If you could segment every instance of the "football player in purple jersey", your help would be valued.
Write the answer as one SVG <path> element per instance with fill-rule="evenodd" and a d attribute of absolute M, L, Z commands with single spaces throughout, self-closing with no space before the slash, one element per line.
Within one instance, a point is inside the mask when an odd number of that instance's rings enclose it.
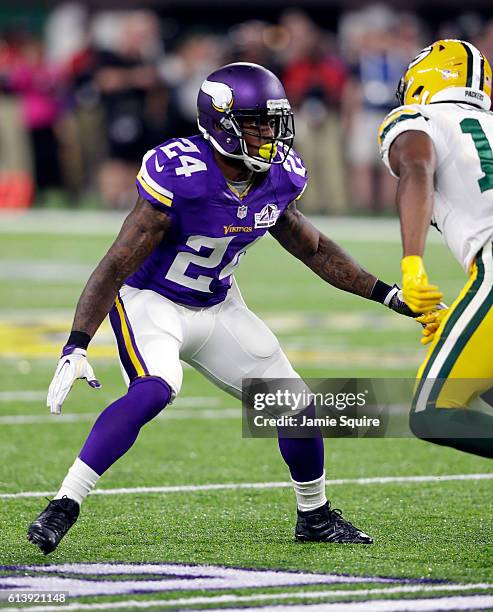
<path fill-rule="evenodd" d="M 78 518 L 81 503 L 107 469 L 132 447 L 142 426 L 158 415 L 179 393 L 182 381 L 181 359 L 190 364 L 219 387 L 240 398 L 243 378 L 299 378 L 270 329 L 247 308 L 232 276 L 247 249 L 268 232 L 289 252 L 325 281 L 338 288 L 381 303 L 402 314 L 414 316 L 399 298 L 398 287 L 386 284 L 361 268 L 345 251 L 318 230 L 297 210 L 296 203 L 308 182 L 304 165 L 292 148 L 294 136 L 293 115 L 282 84 L 274 74 L 259 65 L 236 62 L 214 72 L 203 82 L 198 97 L 198 123 L 200 134 L 190 138 L 176 138 L 155 147 L 145 155 L 137 179 L 138 199 L 112 246 L 91 275 L 78 301 L 72 329 L 48 392 L 48 404 L 52 413 L 60 414 L 62 405 L 75 380 L 84 377 L 93 388 L 100 386 L 86 357 L 87 346 L 108 313 L 115 334 L 122 370 L 129 391 L 102 411 L 54 499 L 29 527 L 28 538 L 48 555 Z M 342 517 L 340 511 L 333 510 L 325 495 L 324 449 L 322 437 L 292 438 L 279 436 L 280 452 L 290 471 L 297 502 L 296 538 L 300 540 L 370 544 L 373 540 Z"/>

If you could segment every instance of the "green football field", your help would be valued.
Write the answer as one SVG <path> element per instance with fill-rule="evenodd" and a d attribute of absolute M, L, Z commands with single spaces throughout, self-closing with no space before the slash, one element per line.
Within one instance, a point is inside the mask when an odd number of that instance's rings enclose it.
<path fill-rule="evenodd" d="M 294 541 L 295 504 L 286 469 L 273 439 L 242 439 L 240 404 L 187 367 L 181 395 L 161 416 L 144 428 L 134 448 L 102 477 L 96 492 L 85 501 L 79 521 L 52 555 L 45 557 L 25 539 L 26 528 L 56 489 L 77 454 L 98 412 L 124 392 L 110 327 L 105 323 L 90 346 L 89 357 L 104 387 L 96 392 L 79 380 L 65 404 L 62 417 L 52 417 L 45 405 L 45 394 L 70 325 L 74 306 L 87 276 L 110 243 L 119 221 L 116 216 L 45 214 L 0 220 L 0 592 L 15 589 L 69 592 L 65 604 L 23 603 L 30 610 L 169 609 L 265 609 L 362 610 L 418 610 L 493 609 L 493 476 L 490 461 L 411 439 L 326 440 L 327 493 L 334 507 L 375 539 L 373 546 L 301 544 Z M 420 326 L 380 306 L 338 291 L 323 283 L 268 238 L 249 251 L 236 277 L 247 304 L 272 327 L 299 373 L 308 377 L 413 377 L 425 351 L 419 343 Z M 366 268 L 388 282 L 399 281 L 400 248 L 398 227 L 392 220 L 335 220 L 324 220 L 323 229 L 346 247 Z M 440 285 L 449 304 L 466 280 L 463 272 L 439 241 L 431 241 L 425 258 L 430 279 Z M 0 596 L 0 609 L 13 607 Z"/>

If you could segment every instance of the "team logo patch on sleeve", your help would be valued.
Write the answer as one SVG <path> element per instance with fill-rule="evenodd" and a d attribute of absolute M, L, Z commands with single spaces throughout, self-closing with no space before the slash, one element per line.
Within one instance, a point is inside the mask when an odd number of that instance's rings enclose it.
<path fill-rule="evenodd" d="M 261 211 L 255 214 L 255 228 L 267 228 L 273 226 L 276 222 L 281 212 L 276 204 L 272 203 L 267 205 L 263 207 Z"/>

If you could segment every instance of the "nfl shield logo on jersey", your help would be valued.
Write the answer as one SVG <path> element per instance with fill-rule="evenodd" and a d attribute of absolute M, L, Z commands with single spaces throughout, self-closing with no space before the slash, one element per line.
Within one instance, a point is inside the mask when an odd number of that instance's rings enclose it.
<path fill-rule="evenodd" d="M 255 214 L 255 228 L 267 228 L 273 226 L 276 222 L 280 214 L 280 211 L 275 203 L 265 205 L 261 211 Z"/>
<path fill-rule="evenodd" d="M 240 205 L 237 210 L 237 216 L 239 219 L 243 219 L 246 217 L 248 210 L 248 209 L 247 205 Z"/>

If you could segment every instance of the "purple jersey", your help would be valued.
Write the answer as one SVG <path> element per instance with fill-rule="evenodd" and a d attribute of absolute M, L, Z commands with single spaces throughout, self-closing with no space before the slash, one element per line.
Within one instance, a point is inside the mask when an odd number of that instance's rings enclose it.
<path fill-rule="evenodd" d="M 173 139 L 145 154 L 137 179 L 138 194 L 157 209 L 167 213 L 172 219 L 171 228 L 163 241 L 149 256 L 137 271 L 126 280 L 127 284 L 140 289 L 150 289 L 177 303 L 198 307 L 209 307 L 224 300 L 232 282 L 232 276 L 247 248 L 264 235 L 276 222 L 289 203 L 299 197 L 306 185 L 306 171 L 300 158 L 292 150 L 283 165 L 273 165 L 258 183 L 254 184 L 244 198 L 240 199 L 229 187 L 215 160 L 213 149 L 201 135 L 189 138 Z"/>

